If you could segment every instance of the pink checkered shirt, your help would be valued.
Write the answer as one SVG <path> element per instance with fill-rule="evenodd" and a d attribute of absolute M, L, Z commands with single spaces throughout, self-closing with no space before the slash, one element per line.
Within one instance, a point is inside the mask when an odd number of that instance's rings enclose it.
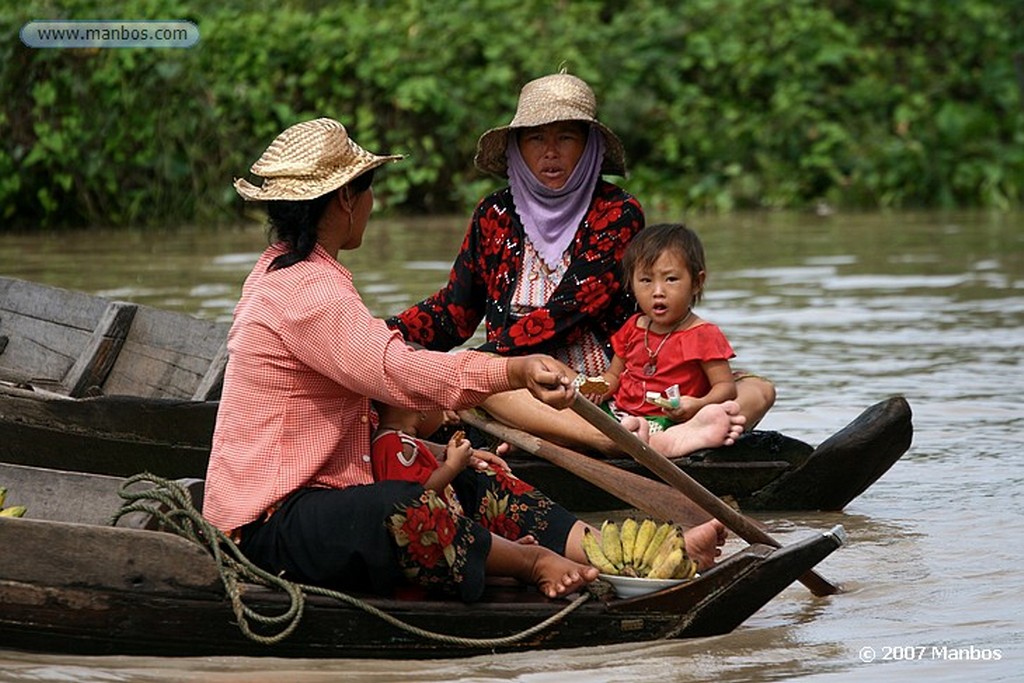
<path fill-rule="evenodd" d="M 306 487 L 343 487 L 371 483 L 370 440 L 371 398 L 415 410 L 459 409 L 474 405 L 492 393 L 510 389 L 505 359 L 469 351 L 452 353 L 410 350 L 400 336 L 368 312 L 353 284 L 351 273 L 318 245 L 306 261 L 267 273 L 269 261 L 286 250 L 278 243 L 264 252 L 245 282 L 228 340 L 229 356 L 206 481 L 203 515 L 225 532 L 254 520 L 295 490 Z"/>

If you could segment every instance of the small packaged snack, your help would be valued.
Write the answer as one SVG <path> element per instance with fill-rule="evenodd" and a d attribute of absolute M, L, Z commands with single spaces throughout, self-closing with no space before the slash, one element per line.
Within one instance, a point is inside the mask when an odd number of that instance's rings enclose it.
<path fill-rule="evenodd" d="M 647 391 L 645 397 L 646 401 L 665 409 L 674 409 L 679 407 L 680 403 L 680 394 L 678 385 L 672 385 L 664 390 L 664 395 L 655 391 Z"/>

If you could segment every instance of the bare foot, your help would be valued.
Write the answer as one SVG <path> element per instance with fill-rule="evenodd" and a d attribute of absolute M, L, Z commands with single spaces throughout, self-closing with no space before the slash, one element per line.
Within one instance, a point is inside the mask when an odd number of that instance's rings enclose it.
<path fill-rule="evenodd" d="M 649 443 L 650 437 L 649 432 L 650 424 L 645 418 L 628 415 L 624 415 L 620 422 L 622 425 L 644 443 Z"/>
<path fill-rule="evenodd" d="M 595 567 L 577 563 L 540 546 L 536 546 L 538 551 L 531 572 L 531 580 L 548 598 L 554 598 L 569 594 L 586 584 L 597 579 L 599 572 Z"/>
<path fill-rule="evenodd" d="M 678 456 L 685 455 L 700 449 L 732 445 L 742 433 L 746 418 L 739 414 L 739 404 L 734 401 L 727 401 L 719 404 L 709 404 L 700 409 L 690 420 L 670 427 L 664 431 L 651 435 L 650 445 L 665 456 Z"/>
<path fill-rule="evenodd" d="M 687 530 L 684 535 L 687 555 L 697 563 L 699 569 L 703 570 L 713 566 L 716 557 L 722 554 L 722 546 L 726 540 L 727 530 L 719 520 L 714 519 L 705 523 Z"/>

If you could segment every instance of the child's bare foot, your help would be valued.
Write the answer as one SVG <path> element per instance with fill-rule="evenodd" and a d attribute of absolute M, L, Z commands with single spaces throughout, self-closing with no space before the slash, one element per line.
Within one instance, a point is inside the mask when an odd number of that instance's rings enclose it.
<path fill-rule="evenodd" d="M 739 414 L 739 404 L 734 401 L 728 401 L 718 404 L 710 404 L 703 407 L 689 420 L 652 435 L 650 445 L 665 456 L 678 456 L 688 454 L 700 449 L 732 445 L 742 433 L 746 418 Z"/>
<path fill-rule="evenodd" d="M 650 424 L 645 418 L 627 415 L 621 418 L 620 422 L 627 430 L 631 432 L 644 443 L 649 443 L 650 439 L 649 430 Z"/>
<path fill-rule="evenodd" d="M 705 523 L 687 530 L 684 534 L 686 550 L 687 555 L 697 563 L 699 569 L 703 570 L 712 566 L 715 560 L 722 552 L 721 547 L 726 540 L 727 532 L 723 524 L 718 519 L 713 519 Z"/>
<path fill-rule="evenodd" d="M 531 580 L 548 598 L 555 598 L 572 593 L 584 585 L 597 579 L 599 572 L 595 567 L 577 563 L 540 546 L 536 546 L 538 551 L 531 572 Z"/>

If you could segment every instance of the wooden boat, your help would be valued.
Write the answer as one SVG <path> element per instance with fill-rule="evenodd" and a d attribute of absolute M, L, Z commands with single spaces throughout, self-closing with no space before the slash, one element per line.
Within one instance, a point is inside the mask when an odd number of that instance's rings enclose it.
<path fill-rule="evenodd" d="M 727 634 L 843 543 L 841 526 L 778 549 L 760 545 L 748 546 L 691 581 L 648 595 L 619 600 L 607 591 L 591 590 L 574 600 L 549 600 L 532 588 L 512 583 L 491 584 L 480 602 L 472 604 L 419 597 L 375 597 L 350 594 L 345 602 L 325 595 L 308 595 L 293 632 L 269 645 L 243 635 L 213 555 L 195 542 L 171 533 L 147 529 L 153 521 L 138 511 L 122 518 L 116 527 L 107 524 L 122 502 L 116 494 L 124 479 L 0 463 L 0 484 L 9 489 L 7 505 L 26 505 L 26 518 L 0 518 L 0 641 L 6 648 L 59 654 L 317 657 L 344 658 L 433 658 L 576 647 Z M 288 598 L 268 587 L 246 583 L 238 591 L 248 608 L 267 615 L 284 614 L 292 604 Z M 193 494 L 202 482 L 191 482 Z"/>
<path fill-rule="evenodd" d="M 226 359 L 227 324 L 9 278 L 0 278 L 0 461 L 120 475 L 149 471 L 171 477 L 204 476 Z"/>
<path fill-rule="evenodd" d="M 0 462 L 123 476 L 145 471 L 171 478 L 205 476 L 226 357 L 227 324 L 8 278 L 0 278 Z M 911 410 L 904 399 L 896 397 L 872 407 L 818 448 L 777 432 L 751 432 L 732 447 L 702 451 L 674 461 L 692 477 L 718 495 L 731 496 L 746 510 L 840 510 L 882 475 L 909 447 L 912 435 Z M 520 455 L 509 458 L 514 471 L 573 510 L 584 511 L 623 508 L 619 499 L 538 458 Z M 629 471 L 647 473 L 629 458 L 609 461 Z"/>
<path fill-rule="evenodd" d="M 892 397 L 872 405 L 855 419 L 816 447 L 778 432 L 756 430 L 745 434 L 731 447 L 702 450 L 671 460 L 688 475 L 719 496 L 730 496 L 743 510 L 841 510 L 885 473 L 910 447 L 913 432 L 910 406 L 903 397 Z M 625 503 L 603 489 L 579 478 L 565 469 L 540 458 L 519 456 L 507 458 L 516 475 L 554 496 L 563 505 L 579 512 L 621 509 Z M 608 463 L 630 473 L 655 478 L 647 469 L 629 457 L 603 459 Z M 502 437 L 511 441 L 505 429 Z"/>

